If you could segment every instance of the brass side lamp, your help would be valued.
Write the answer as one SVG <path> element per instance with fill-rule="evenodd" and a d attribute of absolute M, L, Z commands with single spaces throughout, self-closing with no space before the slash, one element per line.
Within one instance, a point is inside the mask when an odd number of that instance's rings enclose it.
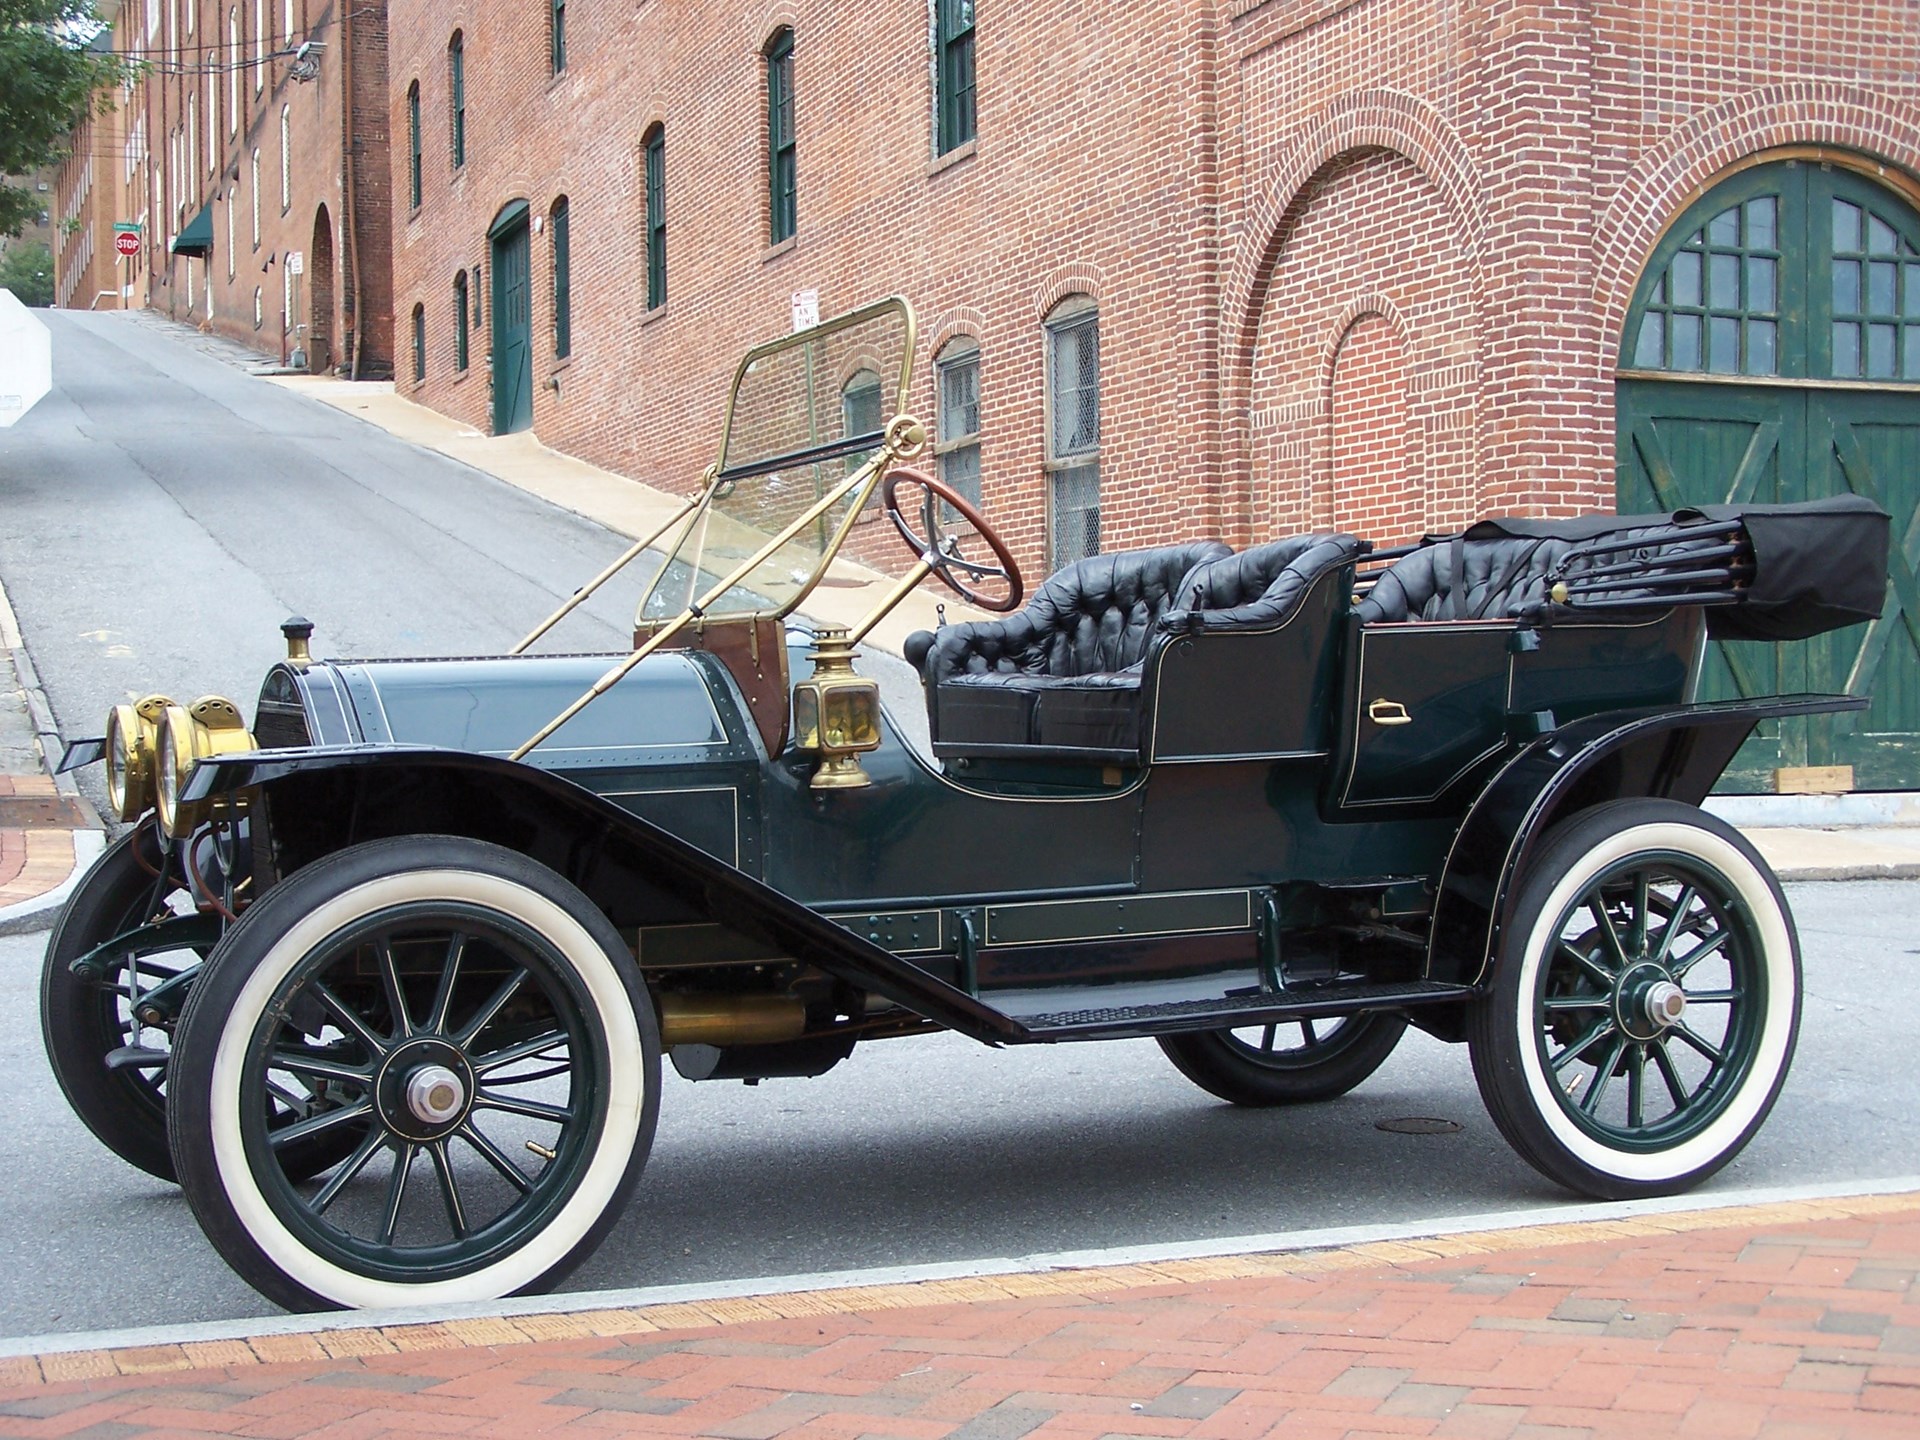
<path fill-rule="evenodd" d="M 881 742 L 879 682 L 857 674 L 852 666 L 856 654 L 847 629 L 820 630 L 807 656 L 814 664 L 814 673 L 793 688 L 794 745 L 799 751 L 818 754 L 822 759 L 809 784 L 813 789 L 855 789 L 873 783 L 858 761 L 860 753 L 876 749 Z"/>

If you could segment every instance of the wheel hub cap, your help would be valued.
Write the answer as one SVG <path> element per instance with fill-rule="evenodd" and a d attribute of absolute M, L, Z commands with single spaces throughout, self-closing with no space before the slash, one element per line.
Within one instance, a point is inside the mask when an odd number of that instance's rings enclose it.
<path fill-rule="evenodd" d="M 1681 1020 L 1687 1006 L 1685 991 L 1662 966 L 1648 960 L 1627 967 L 1616 984 L 1613 995 L 1613 1005 L 1616 1022 L 1623 1033 L 1634 1041 L 1645 1042 L 1656 1039 Z"/>
<path fill-rule="evenodd" d="M 470 1064 L 459 1048 L 439 1038 L 420 1038 L 404 1043 L 389 1053 L 381 1067 L 375 1085 L 375 1103 L 380 1120 L 390 1132 L 417 1143 L 432 1143 L 456 1129 L 467 1119 L 477 1088 L 477 1079 Z"/>
<path fill-rule="evenodd" d="M 1668 979 L 1654 983 L 1645 991 L 1644 1004 L 1649 1020 L 1661 1028 L 1669 1027 L 1681 1020 L 1686 1008 L 1686 997 L 1682 988 Z"/>
<path fill-rule="evenodd" d="M 419 1121 L 435 1125 L 443 1124 L 457 1116 L 465 1106 L 466 1094 L 460 1077 L 447 1067 L 439 1064 L 426 1064 L 413 1071 L 407 1079 L 404 1090 L 408 1108 Z"/>

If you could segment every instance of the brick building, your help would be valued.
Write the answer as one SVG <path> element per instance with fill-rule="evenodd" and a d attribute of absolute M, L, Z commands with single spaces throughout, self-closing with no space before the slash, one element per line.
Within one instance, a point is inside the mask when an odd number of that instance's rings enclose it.
<path fill-rule="evenodd" d="M 1494 511 L 1567 511 L 1857 490 L 1879 496 L 1908 535 L 1920 463 L 1920 10 L 1896 0 L 1833 4 L 1626 0 L 1233 0 L 1140 6 L 1041 3 L 1010 12 L 939 0 L 856 8 L 783 0 L 719 9 L 658 0 L 620 8 L 552 0 L 506 8 L 398 0 L 391 127 L 415 142 L 396 153 L 396 297 L 412 322 L 399 377 L 408 393 L 483 427 L 531 425 L 550 443 L 670 487 L 691 485 L 711 446 L 727 355 L 781 327 L 794 292 L 818 291 L 823 314 L 898 289 L 924 317 L 918 403 L 945 438 L 941 469 L 978 489 L 1025 563 L 1039 571 L 1079 551 L 1212 533 L 1237 543 L 1307 526 L 1340 525 L 1390 541 Z M 1920 596 L 1902 552 L 1888 619 L 1825 644 L 1720 655 L 1713 688 L 1873 688 L 1876 709 L 1857 729 L 1783 738 L 1785 760 L 1851 760 L 1863 785 L 1915 785 L 1920 709 Z M 506 322 L 488 297 L 500 256 L 514 260 Z"/>
<path fill-rule="evenodd" d="M 218 331 L 273 355 L 303 354 L 313 370 L 338 368 L 364 377 L 392 373 L 390 164 L 387 152 L 386 4 L 378 0 L 122 0 L 115 26 L 116 48 L 145 66 L 123 107 L 124 144 L 134 176 L 130 203 L 145 243 L 132 268 L 134 302 Z"/>

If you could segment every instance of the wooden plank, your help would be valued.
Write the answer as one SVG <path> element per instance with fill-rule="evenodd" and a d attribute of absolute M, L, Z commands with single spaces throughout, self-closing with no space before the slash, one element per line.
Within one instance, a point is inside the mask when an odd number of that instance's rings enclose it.
<path fill-rule="evenodd" d="M 1853 767 L 1849 765 L 1780 767 L 1773 772 L 1775 791 L 1780 794 L 1842 794 L 1851 792 L 1854 787 Z"/>

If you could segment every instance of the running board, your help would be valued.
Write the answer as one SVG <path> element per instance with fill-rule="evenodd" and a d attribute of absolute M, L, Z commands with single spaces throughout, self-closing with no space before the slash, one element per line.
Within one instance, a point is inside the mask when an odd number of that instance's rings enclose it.
<path fill-rule="evenodd" d="M 1119 1038 L 1258 1025 L 1302 1018 L 1331 1018 L 1370 1010 L 1391 1009 L 1464 1000 L 1474 994 L 1473 987 L 1430 981 L 1348 984 L 1284 992 L 1270 992 L 1100 1009 L 1013 1015 L 1035 1041 Z"/>

